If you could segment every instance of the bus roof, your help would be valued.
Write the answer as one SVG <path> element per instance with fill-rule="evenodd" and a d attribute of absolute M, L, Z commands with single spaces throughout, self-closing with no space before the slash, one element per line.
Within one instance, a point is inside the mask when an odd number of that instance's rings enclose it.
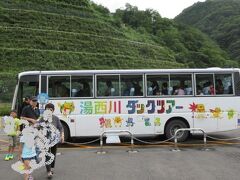
<path fill-rule="evenodd" d="M 240 69 L 238 68 L 223 68 L 213 67 L 215 68 L 189 69 L 128 69 L 122 70 L 124 69 L 118 70 L 119 69 L 111 70 L 64 70 L 44 71 L 27 71 L 19 73 L 18 77 L 29 75 L 40 75 L 38 74 L 47 75 L 63 75 L 82 74 L 117 74 L 119 73 L 128 74 L 147 73 L 191 73 L 195 72 L 193 73 L 221 72 L 239 72 Z"/>

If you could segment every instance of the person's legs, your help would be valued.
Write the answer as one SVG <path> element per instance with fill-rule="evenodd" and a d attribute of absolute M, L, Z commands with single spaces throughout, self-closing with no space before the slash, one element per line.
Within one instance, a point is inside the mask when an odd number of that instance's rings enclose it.
<path fill-rule="evenodd" d="M 47 172 L 50 172 L 51 170 L 51 164 L 46 164 L 46 168 Z M 49 155 L 48 157 L 47 155 L 46 158 L 45 162 L 48 162 L 50 159 Z M 48 152 L 51 153 L 51 149 L 49 149 Z"/>
<path fill-rule="evenodd" d="M 7 154 L 5 155 L 4 160 L 6 161 L 10 160 L 9 157 L 11 150 L 11 146 L 9 145 Z"/>
<path fill-rule="evenodd" d="M 13 153 L 14 153 L 14 149 L 16 145 L 16 136 L 12 136 L 12 141 L 11 145 L 12 145 L 10 149 L 9 156 L 9 158 L 10 160 L 14 158 Z"/>
<path fill-rule="evenodd" d="M 55 164 L 56 155 L 57 149 L 57 145 L 56 145 L 52 147 L 51 147 L 48 152 L 53 154 L 54 155 L 54 159 L 52 163 L 48 165 L 46 165 L 47 172 L 48 178 L 51 178 L 52 177 Z M 46 162 L 49 161 L 50 158 L 47 156 L 46 157 Z"/>
<path fill-rule="evenodd" d="M 25 169 L 26 173 L 24 173 L 24 180 L 28 180 L 29 176 L 29 172 L 30 166 L 29 167 L 30 160 L 23 160 L 24 166 L 24 171 Z"/>
<path fill-rule="evenodd" d="M 12 160 L 13 158 L 13 156 L 14 146 L 11 146 L 9 154 L 9 160 Z"/>
<path fill-rule="evenodd" d="M 14 143 L 13 140 L 13 136 L 8 136 L 9 147 L 8 148 L 8 152 L 5 156 L 4 160 L 8 161 L 9 159 L 10 161 L 11 157 L 12 147 Z"/>
<path fill-rule="evenodd" d="M 54 156 L 54 159 L 52 163 L 51 164 L 51 169 L 52 173 L 55 166 L 56 157 L 57 149 L 57 145 L 56 145 L 51 148 L 51 152 Z"/>

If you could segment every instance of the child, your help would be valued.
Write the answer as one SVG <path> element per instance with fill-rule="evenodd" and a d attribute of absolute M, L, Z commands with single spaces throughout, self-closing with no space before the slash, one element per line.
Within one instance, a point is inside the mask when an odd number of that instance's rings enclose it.
<path fill-rule="evenodd" d="M 34 133 L 35 131 L 32 125 L 28 126 L 30 127 L 25 127 L 22 132 L 23 135 L 21 136 L 20 140 L 19 155 L 19 159 L 22 159 L 24 166 L 25 173 L 24 174 L 24 180 L 32 180 L 33 178 L 30 173 L 32 169 L 31 170 L 30 161 L 32 160 L 36 160 L 36 152 L 35 143 L 34 141 L 35 135 Z"/>
<path fill-rule="evenodd" d="M 19 134 L 20 126 L 20 121 L 17 117 L 17 112 L 14 110 L 13 109 L 10 113 L 10 117 L 7 117 L 5 121 L 5 127 L 4 131 L 6 132 L 8 136 L 9 142 L 8 154 L 5 155 L 5 159 L 6 161 L 11 160 L 14 158 L 13 153 L 17 143 L 17 139 Z"/>

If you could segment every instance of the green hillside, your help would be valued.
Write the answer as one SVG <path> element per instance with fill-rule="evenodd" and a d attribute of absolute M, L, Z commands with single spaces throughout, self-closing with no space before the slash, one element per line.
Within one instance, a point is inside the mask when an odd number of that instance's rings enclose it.
<path fill-rule="evenodd" d="M 240 0 L 208 0 L 205 2 L 200 2 L 186 9 L 179 15 L 174 19 L 179 22 L 194 26 L 207 34 L 219 44 L 221 48 L 225 50 L 229 53 L 231 58 L 240 61 Z"/>
<path fill-rule="evenodd" d="M 140 11 L 135 7 L 128 5 L 125 10 L 119 10 L 114 14 L 110 14 L 108 9 L 85 0 L 0 0 L 0 61 L 1 65 L 0 80 L 0 101 L 8 101 L 12 98 L 13 90 L 15 83 L 15 78 L 18 72 L 29 70 L 82 69 L 106 69 L 147 68 L 169 68 L 200 67 L 217 66 L 226 67 L 239 66 L 236 62 L 230 60 L 227 54 L 205 35 L 196 29 L 180 25 L 171 20 L 163 18 L 156 12 L 151 10 L 144 11 Z M 133 22 L 127 20 L 128 15 Z"/>

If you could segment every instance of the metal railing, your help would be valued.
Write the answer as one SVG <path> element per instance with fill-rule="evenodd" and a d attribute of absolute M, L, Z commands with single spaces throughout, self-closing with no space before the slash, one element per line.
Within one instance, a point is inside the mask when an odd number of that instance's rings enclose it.
<path fill-rule="evenodd" d="M 139 151 L 134 150 L 134 139 L 133 135 L 130 131 L 126 130 L 107 130 L 109 131 L 104 131 L 100 136 L 100 151 L 96 152 L 99 154 L 106 154 L 106 151 L 103 151 L 103 136 L 106 134 L 118 134 L 118 135 L 122 133 L 128 133 L 131 137 L 131 150 L 127 151 L 130 153 L 135 153 Z"/>
<path fill-rule="evenodd" d="M 203 129 L 199 128 L 183 128 L 176 130 L 174 134 L 174 149 L 171 151 L 177 151 L 175 152 L 181 151 L 178 147 L 178 135 L 177 137 L 178 132 L 183 131 L 200 131 L 202 132 L 204 136 L 203 135 L 204 146 L 203 150 L 208 151 L 206 150 L 210 150 L 207 148 L 207 135 Z"/>

